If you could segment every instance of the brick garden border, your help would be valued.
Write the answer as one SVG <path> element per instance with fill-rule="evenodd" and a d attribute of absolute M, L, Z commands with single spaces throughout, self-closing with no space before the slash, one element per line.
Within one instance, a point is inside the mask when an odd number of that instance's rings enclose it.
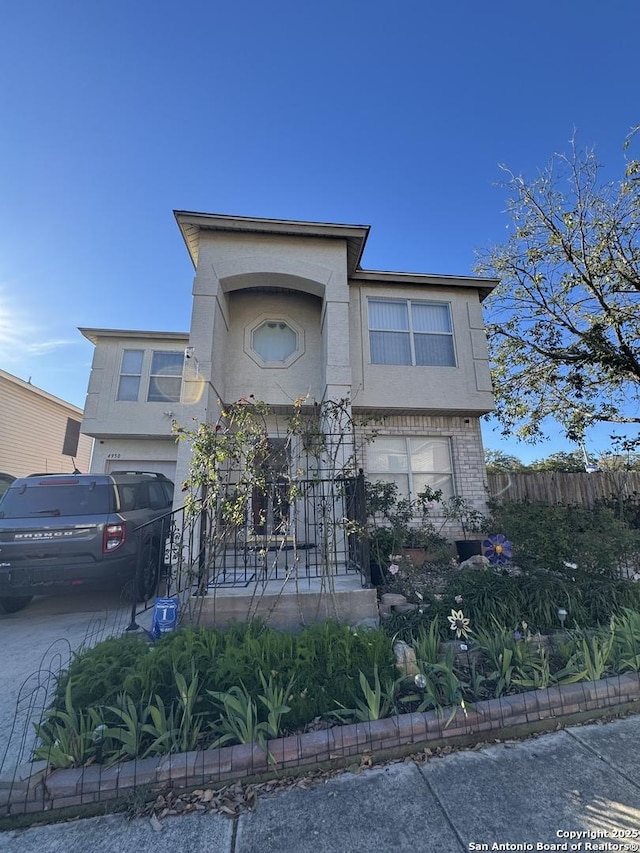
<path fill-rule="evenodd" d="M 276 739 L 269 742 L 269 758 L 257 744 L 246 744 L 129 761 L 106 768 L 97 764 L 79 768 L 49 771 L 44 761 L 21 765 L 0 776 L 0 817 L 37 813 L 82 806 L 90 806 L 132 794 L 137 786 L 145 785 L 159 792 L 168 788 L 188 789 L 217 786 L 238 781 L 261 781 L 281 774 L 292 775 L 325 766 L 339 767 L 352 763 L 355 756 L 371 753 L 377 759 L 397 757 L 438 745 L 469 745 L 485 738 L 487 734 L 506 736 L 513 733 L 521 736 L 569 722 L 592 719 L 608 713 L 635 710 L 633 705 L 640 700 L 640 673 L 631 673 L 594 682 L 582 682 L 481 701 L 468 708 L 405 714 L 376 721 L 339 726 L 319 731 Z"/>

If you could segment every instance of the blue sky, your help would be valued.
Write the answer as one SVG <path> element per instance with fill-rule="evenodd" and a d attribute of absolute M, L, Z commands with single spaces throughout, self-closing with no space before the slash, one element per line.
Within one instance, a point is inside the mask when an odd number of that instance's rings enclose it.
<path fill-rule="evenodd" d="M 575 127 L 581 144 L 594 145 L 611 179 L 622 174 L 624 136 L 640 121 L 637 52 L 640 10 L 637 0 L 538 0 L 534 3 L 421 2 L 254 2 L 182 4 L 151 0 L 24 1 L 3 9 L 0 46 L 0 367 L 82 407 L 93 350 L 76 326 L 188 330 L 193 270 L 172 215 L 172 209 L 372 225 L 363 267 L 452 274 L 471 274 L 477 249 L 506 239 L 505 192 L 498 186 L 500 162 L 532 177 L 554 151 L 565 150 Z M 514 452 L 526 461 L 558 449 L 573 450 L 551 430 L 549 443 L 531 448 L 504 440 L 488 428 L 484 431 L 486 447 Z M 604 448 L 610 427 L 589 434 L 589 450 Z"/>

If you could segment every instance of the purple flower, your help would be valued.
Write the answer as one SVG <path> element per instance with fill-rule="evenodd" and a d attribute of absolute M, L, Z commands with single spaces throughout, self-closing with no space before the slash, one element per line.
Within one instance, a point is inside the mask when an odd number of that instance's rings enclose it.
<path fill-rule="evenodd" d="M 522 639 L 522 635 L 520 631 L 516 630 L 515 630 L 513 634 L 514 639 L 517 641 L 521 640 Z"/>
<path fill-rule="evenodd" d="M 496 565 L 502 565 L 508 562 L 512 556 L 512 547 L 511 543 L 504 534 L 499 533 L 491 535 L 484 540 L 482 544 L 484 554 L 490 562 Z"/>

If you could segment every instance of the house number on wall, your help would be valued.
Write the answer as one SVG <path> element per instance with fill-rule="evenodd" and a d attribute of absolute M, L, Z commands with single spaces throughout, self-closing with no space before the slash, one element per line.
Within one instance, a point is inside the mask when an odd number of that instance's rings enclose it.
<path fill-rule="evenodd" d="M 106 458 L 109 459 L 119 459 L 121 455 L 119 454 L 121 453 L 109 453 Z"/>

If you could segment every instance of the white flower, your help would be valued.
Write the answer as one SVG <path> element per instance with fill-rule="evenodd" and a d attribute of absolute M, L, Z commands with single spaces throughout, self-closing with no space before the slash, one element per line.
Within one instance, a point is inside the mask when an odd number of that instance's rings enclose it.
<path fill-rule="evenodd" d="M 393 563 L 389 565 L 388 569 L 389 573 L 393 575 L 397 574 L 399 570 L 399 566 L 397 564 Z"/>
<path fill-rule="evenodd" d="M 457 611 L 452 609 L 451 615 L 447 617 L 450 623 L 451 630 L 456 632 L 456 636 L 459 640 L 462 637 L 467 638 L 470 627 L 470 620 L 465 617 L 462 610 Z"/>

